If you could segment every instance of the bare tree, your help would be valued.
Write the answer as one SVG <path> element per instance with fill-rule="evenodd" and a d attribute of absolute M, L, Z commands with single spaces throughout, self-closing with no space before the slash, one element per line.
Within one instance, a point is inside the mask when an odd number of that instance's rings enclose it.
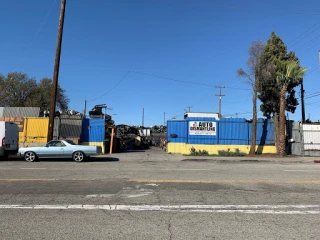
<path fill-rule="evenodd" d="M 249 153 L 249 155 L 255 155 L 256 151 L 256 142 L 257 120 L 257 98 L 259 83 L 260 70 L 261 68 L 259 67 L 261 54 L 263 51 L 264 45 L 262 41 L 253 41 L 249 50 L 249 57 L 247 61 L 247 71 L 246 71 L 241 68 L 237 70 L 237 75 L 240 77 L 244 78 L 244 83 L 249 85 L 252 89 L 253 114 L 252 121 L 252 138 L 251 145 Z"/>

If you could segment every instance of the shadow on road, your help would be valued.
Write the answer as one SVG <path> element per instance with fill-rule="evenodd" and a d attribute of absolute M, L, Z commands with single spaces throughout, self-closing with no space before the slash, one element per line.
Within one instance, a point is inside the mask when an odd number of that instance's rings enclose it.
<path fill-rule="evenodd" d="M 119 158 L 111 157 L 91 157 L 90 159 L 85 162 L 116 162 L 121 160 Z"/>
<path fill-rule="evenodd" d="M 133 151 L 129 150 L 128 151 L 124 151 L 120 152 L 121 154 L 130 153 L 137 153 L 146 152 L 146 150 L 131 150 Z"/>
<path fill-rule="evenodd" d="M 107 157 L 89 157 L 91 158 L 84 161 L 83 160 L 84 164 L 86 162 L 117 162 L 121 160 L 118 158 L 113 157 L 109 157 L 105 156 Z M 46 158 L 38 160 L 38 162 L 75 162 L 70 158 Z M 13 156 L 9 156 L 8 159 L 4 160 L 1 160 L 1 162 L 8 161 L 19 161 L 23 162 L 26 161 L 22 158 L 17 157 Z"/>

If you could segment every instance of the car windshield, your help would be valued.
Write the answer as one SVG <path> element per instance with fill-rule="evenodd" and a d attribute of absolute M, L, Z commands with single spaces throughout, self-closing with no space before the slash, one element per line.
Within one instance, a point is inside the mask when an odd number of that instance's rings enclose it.
<path fill-rule="evenodd" d="M 66 142 L 72 145 L 76 145 L 73 141 L 69 140 L 63 140 Z"/>

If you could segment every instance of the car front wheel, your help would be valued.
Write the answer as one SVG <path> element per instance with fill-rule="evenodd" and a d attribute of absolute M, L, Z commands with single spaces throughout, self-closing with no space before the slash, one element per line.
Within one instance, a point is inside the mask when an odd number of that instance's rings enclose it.
<path fill-rule="evenodd" d="M 84 153 L 79 151 L 75 152 L 73 154 L 73 160 L 77 162 L 81 162 L 84 161 L 85 157 Z"/>
<path fill-rule="evenodd" d="M 37 157 L 35 153 L 33 152 L 26 152 L 24 156 L 24 159 L 29 162 L 33 162 L 37 160 Z"/>

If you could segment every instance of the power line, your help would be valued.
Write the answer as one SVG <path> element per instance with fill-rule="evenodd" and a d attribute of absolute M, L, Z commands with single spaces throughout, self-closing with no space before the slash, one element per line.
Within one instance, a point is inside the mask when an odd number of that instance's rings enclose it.
<path fill-rule="evenodd" d="M 208 93 L 206 93 L 198 102 L 197 100 L 195 104 L 193 104 L 193 109 L 196 105 L 197 106 L 201 103 L 203 103 L 205 99 L 212 94 L 212 89 L 210 89 Z M 180 112 L 180 111 L 175 114 L 173 115 L 176 116 L 184 116 L 184 112 Z"/>
<path fill-rule="evenodd" d="M 102 67 L 88 66 L 72 65 L 64 65 L 65 67 L 74 68 L 80 68 L 91 69 L 106 70 L 115 70 L 126 71 L 130 71 L 130 69 L 114 68 Z"/>
<path fill-rule="evenodd" d="M 305 38 L 305 37 L 302 36 L 304 35 L 308 32 L 313 28 L 319 24 L 320 24 L 320 21 L 319 21 L 311 27 L 309 28 L 301 34 L 294 40 L 293 40 L 287 44 L 290 45 L 292 43 L 294 44 L 291 46 L 293 46 Z M 315 31 L 319 28 L 320 28 L 320 25 L 318 28 L 314 29 L 311 33 L 307 34 L 307 36 L 314 32 Z"/>
<path fill-rule="evenodd" d="M 311 71 L 306 72 L 305 76 L 308 75 L 309 75 L 318 69 L 316 68 L 315 68 Z"/>
<path fill-rule="evenodd" d="M 305 99 L 307 99 L 315 97 L 320 96 L 320 93 L 318 93 L 313 95 L 312 95 L 308 97 L 305 97 Z"/>
<path fill-rule="evenodd" d="M 145 73 L 138 71 L 132 70 L 130 71 L 138 74 L 139 74 L 148 76 L 156 78 L 163 79 L 171 81 L 180 82 L 189 84 L 200 85 L 210 87 L 214 87 L 214 85 L 207 84 L 203 83 L 192 82 L 190 81 L 180 80 L 172 78 L 158 76 L 146 73 Z M 225 87 L 225 88 L 237 90 L 244 90 L 246 91 L 251 89 L 246 89 L 231 87 Z"/>
<path fill-rule="evenodd" d="M 309 45 L 309 47 L 311 43 L 316 40 L 319 39 L 320 35 L 318 35 L 306 43 L 301 46 L 301 47 L 305 47 Z"/>
<path fill-rule="evenodd" d="M 44 26 L 48 17 L 50 14 L 57 0 L 54 0 L 53 4 L 51 6 L 44 19 L 36 33 L 34 37 L 30 43 L 29 46 L 31 46 L 37 37 Z"/>
<path fill-rule="evenodd" d="M 229 102 L 223 102 L 226 103 L 230 104 L 231 102 L 231 104 L 240 103 L 249 102 L 252 100 L 243 100 L 243 101 Z"/>
<path fill-rule="evenodd" d="M 317 102 L 307 103 L 305 104 L 307 105 L 312 105 L 320 103 L 320 101 L 315 101 Z"/>
<path fill-rule="evenodd" d="M 307 16 L 314 15 L 320 15 L 320 11 L 313 11 L 301 9 L 288 9 L 278 8 L 274 7 L 270 8 L 263 7 L 263 11 L 265 12 L 268 10 L 282 11 L 281 12 L 281 13 L 285 13 L 303 15 L 309 15 Z M 228 6 L 240 9 L 245 10 L 252 12 L 253 9 L 256 13 L 257 11 L 257 9 L 251 6 L 247 6 L 232 4 L 228 4 Z M 258 8 L 261 9 L 261 7 Z"/>
<path fill-rule="evenodd" d="M 158 76 L 149 74 L 148 73 L 144 73 L 139 71 L 132 70 L 130 71 L 138 74 L 139 74 L 148 76 L 156 78 L 163 79 L 171 81 L 180 82 L 189 84 L 200 85 L 204 86 L 213 87 L 213 85 L 211 85 L 203 83 L 198 83 L 189 81 L 179 80 L 171 78 Z"/>
<path fill-rule="evenodd" d="M 311 93 L 306 96 L 307 97 L 314 96 L 312 95 L 319 94 L 319 92 L 313 92 L 315 93 Z"/>
<path fill-rule="evenodd" d="M 162 122 L 158 120 L 157 120 L 147 117 L 144 118 L 152 121 L 153 122 L 161 124 L 160 123 L 162 124 Z"/>
<path fill-rule="evenodd" d="M 100 96 L 96 98 L 89 101 L 88 102 L 96 101 L 97 100 L 101 98 L 110 92 L 120 84 L 128 75 L 131 71 L 129 70 L 112 88 Z"/>
<path fill-rule="evenodd" d="M 244 90 L 247 91 L 252 89 L 245 89 L 232 87 L 224 87 L 228 89 L 239 90 Z"/>
<path fill-rule="evenodd" d="M 214 87 L 215 85 L 208 84 L 196 82 L 189 81 L 176 79 L 172 78 L 159 76 L 147 73 L 141 71 L 124 69 L 116 68 L 107 68 L 101 67 L 83 66 L 77 66 L 67 65 L 67 67 L 84 68 L 90 68 L 104 70 L 126 70 L 131 72 L 134 73 L 151 77 L 155 78 L 162 79 L 170 81 L 180 82 L 182 83 L 198 85 L 210 87 Z M 242 90 L 247 91 L 251 89 L 248 89 L 232 87 L 224 87 L 228 89 L 238 90 Z"/>

